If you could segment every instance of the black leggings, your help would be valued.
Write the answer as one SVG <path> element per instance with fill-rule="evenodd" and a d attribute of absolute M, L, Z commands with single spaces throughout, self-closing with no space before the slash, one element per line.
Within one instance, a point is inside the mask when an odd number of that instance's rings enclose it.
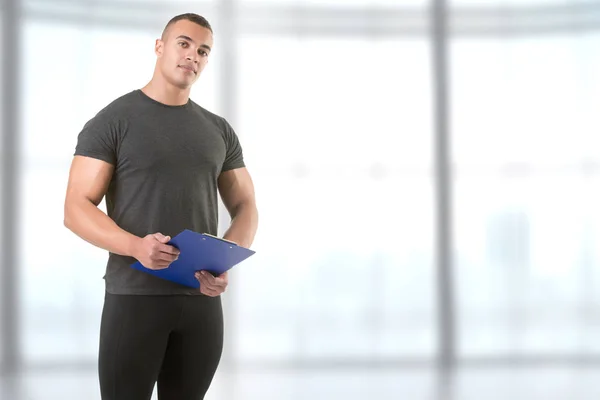
<path fill-rule="evenodd" d="M 150 400 L 156 382 L 159 400 L 202 400 L 211 383 L 221 357 L 223 345 L 223 315 L 220 297 L 196 296 L 173 296 L 117 295 L 106 293 L 101 323 L 99 357 L 99 377 L 102 400 Z"/>

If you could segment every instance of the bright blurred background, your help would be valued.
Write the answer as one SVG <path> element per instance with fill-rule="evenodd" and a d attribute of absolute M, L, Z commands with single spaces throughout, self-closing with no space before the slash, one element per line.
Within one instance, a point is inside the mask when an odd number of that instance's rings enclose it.
<path fill-rule="evenodd" d="M 193 11 L 208 18 L 215 31 L 215 46 L 208 66 L 192 92 L 193 100 L 230 121 L 239 135 L 255 183 L 261 219 L 254 247 L 258 253 L 233 273 L 225 296 L 226 344 L 223 360 L 206 400 L 450 399 L 599 399 L 600 391 L 600 240 L 600 2 L 543 0 L 208 0 L 204 1 L 130 0 L 5 0 L 0 11 L 0 54 L 2 155 L 0 321 L 0 400 L 99 399 L 96 363 L 106 253 L 84 242 L 62 226 L 63 204 L 69 168 L 77 136 L 84 123 L 116 97 L 145 85 L 152 75 L 155 59 L 153 47 L 167 21 L 176 14 Z M 227 214 L 222 214 L 221 231 L 228 226 Z"/>

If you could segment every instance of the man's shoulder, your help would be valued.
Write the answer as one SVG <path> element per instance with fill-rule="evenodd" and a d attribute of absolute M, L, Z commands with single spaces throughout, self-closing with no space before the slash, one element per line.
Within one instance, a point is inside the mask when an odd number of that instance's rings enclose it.
<path fill-rule="evenodd" d="M 98 111 L 95 118 L 104 118 L 117 119 L 123 117 L 134 115 L 134 111 L 140 107 L 140 99 L 138 90 L 133 90 L 120 96 L 111 101 Z"/>
<path fill-rule="evenodd" d="M 215 113 L 208 110 L 197 103 L 190 99 L 193 109 L 196 113 L 216 124 L 221 128 L 223 128 L 228 124 L 225 118 Z"/>

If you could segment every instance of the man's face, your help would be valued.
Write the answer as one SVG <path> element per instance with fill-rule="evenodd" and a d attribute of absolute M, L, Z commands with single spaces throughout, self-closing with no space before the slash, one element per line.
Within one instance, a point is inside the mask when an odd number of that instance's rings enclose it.
<path fill-rule="evenodd" d="M 158 66 L 162 74 L 168 82 L 182 89 L 187 89 L 195 82 L 206 65 L 208 61 L 208 57 L 213 46 L 213 38 L 210 30 L 190 21 L 184 20 L 180 20 L 169 27 L 163 38 L 156 41 L 155 51 L 158 58 Z"/>

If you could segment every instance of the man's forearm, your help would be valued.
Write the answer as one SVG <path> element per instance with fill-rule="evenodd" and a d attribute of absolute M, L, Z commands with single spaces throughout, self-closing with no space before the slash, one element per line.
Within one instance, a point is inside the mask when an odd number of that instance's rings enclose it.
<path fill-rule="evenodd" d="M 90 200 L 82 200 L 72 201 L 65 206 L 65 211 L 64 222 L 65 226 L 81 238 L 94 245 L 115 254 L 126 256 L 134 256 L 136 246 L 140 238 L 121 229 L 116 223 L 94 204 Z"/>
<path fill-rule="evenodd" d="M 252 244 L 258 227 L 258 213 L 255 202 L 244 204 L 239 206 L 232 218 L 231 224 L 223 238 L 232 241 L 243 247 L 249 248 Z"/>

